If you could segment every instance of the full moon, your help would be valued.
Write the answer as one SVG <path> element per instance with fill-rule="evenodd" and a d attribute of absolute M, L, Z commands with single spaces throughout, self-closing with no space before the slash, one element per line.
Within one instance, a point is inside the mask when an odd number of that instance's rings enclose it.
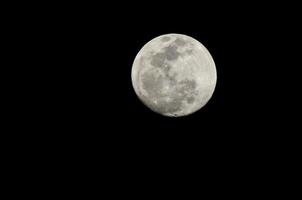
<path fill-rule="evenodd" d="M 186 116 L 197 111 L 207 104 L 211 97 L 214 91 L 217 79 L 215 63 L 209 52 L 200 42 L 193 38 L 182 34 L 166 34 L 157 37 L 146 43 L 138 53 L 133 63 L 131 75 L 133 87 L 135 92 L 141 101 L 149 108 L 153 111 L 162 115 L 172 117 Z"/>

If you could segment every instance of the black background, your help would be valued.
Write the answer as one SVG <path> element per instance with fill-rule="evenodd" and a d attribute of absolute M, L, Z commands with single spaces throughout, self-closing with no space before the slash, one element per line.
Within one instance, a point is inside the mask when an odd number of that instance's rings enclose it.
<path fill-rule="evenodd" d="M 46 65 L 45 76 L 50 79 L 49 88 L 54 90 L 50 98 L 54 98 L 54 104 L 50 104 L 57 113 L 52 113 L 54 120 L 60 119 L 60 125 L 73 131 L 79 132 L 83 131 L 96 133 L 96 137 L 111 137 L 112 134 L 119 138 L 141 145 L 140 138 L 147 143 L 153 141 L 167 143 L 170 139 L 185 142 L 188 147 L 190 142 L 198 146 L 197 142 L 208 141 L 209 146 L 221 140 L 217 145 L 223 147 L 229 142 L 234 145 L 241 145 L 264 141 L 270 139 L 272 132 L 268 130 L 274 122 L 284 111 L 284 95 L 280 91 L 285 90 L 290 94 L 287 84 L 290 68 L 284 69 L 284 65 L 288 65 L 288 61 L 284 58 L 289 52 L 285 51 L 289 36 L 283 34 L 291 31 L 290 21 L 281 17 L 277 11 L 268 12 L 266 7 L 258 5 L 244 6 L 240 9 L 230 5 L 225 8 L 218 9 L 215 5 L 202 5 L 195 4 L 185 7 L 176 4 L 170 7 L 164 5 L 160 7 L 149 5 L 136 8 L 116 10 L 111 7 L 96 6 L 72 7 L 62 9 L 57 16 L 51 17 L 44 23 L 48 24 L 43 31 L 45 36 L 41 41 L 41 46 L 49 45 L 49 49 L 44 53 L 48 60 L 43 59 L 42 63 Z M 203 109 L 193 115 L 181 118 L 171 118 L 163 117 L 150 111 L 139 101 L 134 92 L 131 83 L 131 67 L 136 54 L 145 43 L 157 36 L 166 33 L 180 33 L 190 35 L 204 44 L 211 53 L 216 63 L 218 80 L 216 89 L 212 99 Z M 183 13 L 177 13 L 176 9 L 183 9 Z"/>
<path fill-rule="evenodd" d="M 31 18 L 20 19 L 24 25 L 22 29 L 27 44 L 32 64 L 32 92 L 26 95 L 30 105 L 20 118 L 31 121 L 23 125 L 38 134 L 22 136 L 35 144 L 32 148 L 34 154 L 40 153 L 41 165 L 60 172 L 51 174 L 68 179 L 84 178 L 86 174 L 97 177 L 108 176 L 108 186 L 115 183 L 126 184 L 132 180 L 142 182 L 146 180 L 155 181 L 159 184 L 168 180 L 176 183 L 181 179 L 207 180 L 210 186 L 217 180 L 226 187 L 230 182 L 237 182 L 233 186 L 237 188 L 241 182 L 256 181 L 258 185 L 283 178 L 284 174 L 275 175 L 283 164 L 292 162 L 291 153 L 296 151 L 297 146 L 291 145 L 295 136 L 291 134 L 295 118 L 292 113 L 296 110 L 290 106 L 294 99 L 290 97 L 295 91 L 291 86 L 296 85 L 292 72 L 295 66 L 286 57 L 294 57 L 294 51 L 290 46 L 295 44 L 291 39 L 296 33 L 296 10 L 292 7 L 277 4 L 250 3 L 182 3 L 144 2 L 133 4 L 119 2 L 115 5 L 74 3 L 70 4 L 43 5 L 33 13 L 27 13 Z M 217 67 L 217 84 L 214 94 L 206 106 L 199 111 L 186 117 L 172 118 L 162 116 L 151 111 L 140 102 L 132 88 L 131 77 L 131 69 L 135 56 L 144 44 L 155 37 L 169 33 L 177 33 L 189 35 L 204 44 L 212 55 Z M 290 12 L 285 18 L 284 11 Z"/>

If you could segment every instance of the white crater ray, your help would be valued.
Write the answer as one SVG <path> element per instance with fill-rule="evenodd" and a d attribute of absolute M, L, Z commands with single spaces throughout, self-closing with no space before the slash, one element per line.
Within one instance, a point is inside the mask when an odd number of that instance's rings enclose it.
<path fill-rule="evenodd" d="M 191 37 L 181 34 L 166 34 L 153 39 L 143 46 L 137 55 L 133 63 L 131 76 L 133 85 L 135 92 L 141 101 L 148 107 L 155 112 L 167 116 L 175 117 L 188 115 L 195 112 L 204 106 L 210 99 L 214 91 L 217 79 L 215 63 L 207 49 L 198 41 Z"/>

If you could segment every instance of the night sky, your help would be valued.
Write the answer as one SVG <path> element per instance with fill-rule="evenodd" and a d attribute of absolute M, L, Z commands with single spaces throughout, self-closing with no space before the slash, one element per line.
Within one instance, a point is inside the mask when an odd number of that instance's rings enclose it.
<path fill-rule="evenodd" d="M 114 5 L 98 3 L 94 5 L 72 4 L 57 6 L 53 9 L 39 11 L 46 16 L 42 18 L 32 17 L 38 22 L 31 25 L 38 30 L 30 35 L 37 40 L 36 53 L 38 70 L 32 70 L 40 80 L 37 84 L 40 92 L 33 104 L 38 105 L 34 120 L 35 130 L 40 133 L 32 137 L 32 141 L 48 151 L 42 157 L 51 156 L 57 162 L 72 166 L 85 166 L 95 173 L 98 169 L 105 168 L 104 174 L 112 174 L 115 178 L 124 177 L 124 185 L 132 174 L 145 174 L 150 178 L 165 174 L 175 181 L 178 173 L 184 175 L 184 171 L 191 177 L 207 178 L 212 181 L 223 179 L 223 183 L 227 185 L 228 180 L 246 181 L 247 179 L 262 180 L 263 174 L 272 179 L 275 172 L 272 166 L 277 166 L 280 159 L 289 159 L 285 153 L 296 146 L 290 144 L 294 138 L 288 136 L 294 129 L 292 125 L 296 119 L 292 114 L 298 110 L 292 107 L 294 99 L 291 94 L 297 92 L 291 85 L 298 85 L 293 77 L 293 66 L 286 57 L 294 57 L 294 50 L 288 47 L 296 42 L 289 40 L 295 35 L 295 12 L 285 18 L 279 11 L 285 7 L 275 4 L 275 9 L 270 5 L 257 4 L 213 3 L 175 3 L 169 4 L 150 2 L 143 2 L 132 7 L 130 4 L 120 2 Z M 131 80 L 131 67 L 136 55 L 145 43 L 161 34 L 178 33 L 190 36 L 201 42 L 210 52 L 215 62 L 217 71 L 217 85 L 212 97 L 205 107 L 191 115 L 177 118 L 165 117 L 153 112 L 141 103 L 133 90 Z"/>

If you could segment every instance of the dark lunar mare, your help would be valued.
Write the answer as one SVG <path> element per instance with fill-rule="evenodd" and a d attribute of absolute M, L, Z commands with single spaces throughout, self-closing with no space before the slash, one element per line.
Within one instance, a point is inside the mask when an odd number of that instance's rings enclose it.
<path fill-rule="evenodd" d="M 162 43 L 163 42 L 167 42 L 171 40 L 172 39 L 168 36 L 165 36 L 161 38 Z"/>
<path fill-rule="evenodd" d="M 185 46 L 187 42 L 184 40 L 180 38 L 177 38 L 174 42 L 177 44 L 175 45 L 181 46 Z"/>

